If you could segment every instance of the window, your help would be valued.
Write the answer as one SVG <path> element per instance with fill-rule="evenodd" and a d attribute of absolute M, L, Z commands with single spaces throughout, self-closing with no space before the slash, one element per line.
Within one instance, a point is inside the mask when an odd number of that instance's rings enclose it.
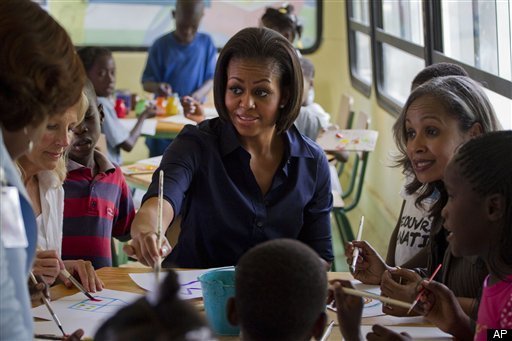
<path fill-rule="evenodd" d="M 174 20 L 171 20 L 171 12 L 175 5 L 175 0 L 164 1 L 158 0 L 92 0 L 77 2 L 47 0 L 43 5 L 66 29 L 70 34 L 75 44 L 80 46 L 91 45 L 97 45 L 109 47 L 113 50 L 145 50 L 161 35 L 174 29 Z M 252 26 L 259 26 L 259 19 L 267 7 L 280 7 L 284 2 L 276 1 L 253 2 L 205 0 L 206 4 L 205 15 L 198 30 L 210 33 L 217 48 L 222 47 L 231 36 L 242 28 Z M 318 48 L 322 31 L 322 0 L 304 0 L 293 2 L 295 12 L 303 23 L 304 27 L 302 40 L 304 53 L 310 53 Z"/>
<path fill-rule="evenodd" d="M 369 2 L 366 0 L 347 2 L 348 22 L 349 41 L 350 47 L 349 59 L 351 68 L 350 72 L 352 85 L 368 96 L 370 95 L 372 80 L 371 46 L 370 29 Z"/>
<path fill-rule="evenodd" d="M 511 129 L 510 108 L 512 104 L 512 0 L 479 0 L 457 1 L 443 0 L 431 1 L 389 0 L 376 0 L 371 2 L 355 0 L 348 0 L 347 7 L 349 29 L 348 33 L 351 74 L 353 78 L 370 85 L 368 78 L 372 71 L 379 104 L 393 114 L 397 114 L 410 93 L 410 85 L 413 78 L 424 66 L 440 62 L 449 62 L 458 64 L 464 67 L 472 78 L 484 84 L 502 122 L 506 128 Z M 370 67 L 364 61 L 369 52 L 364 47 L 370 40 L 373 50 L 373 62 Z M 362 89 L 353 81 L 353 87 Z M 366 90 L 362 93 L 368 94 L 370 90 Z"/>

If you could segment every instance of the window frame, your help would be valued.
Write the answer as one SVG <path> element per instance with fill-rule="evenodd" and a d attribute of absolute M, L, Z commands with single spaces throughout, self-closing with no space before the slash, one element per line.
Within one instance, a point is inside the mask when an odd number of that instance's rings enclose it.
<path fill-rule="evenodd" d="M 424 60 L 426 66 L 441 62 L 448 62 L 462 66 L 468 73 L 471 78 L 479 80 L 487 89 L 512 100 L 512 82 L 496 75 L 449 57 L 443 53 L 443 37 L 441 9 L 441 0 L 422 1 L 424 47 L 404 39 L 397 37 L 385 32 L 383 27 L 382 0 L 368 1 L 370 25 L 369 29 L 359 23 L 352 21 L 350 17 L 352 2 L 357 0 L 346 0 L 346 11 L 350 74 L 352 86 L 368 97 L 370 92 L 368 88 L 375 87 L 377 101 L 380 106 L 391 114 L 397 116 L 401 111 L 403 104 L 399 103 L 387 94 L 383 87 L 384 81 L 384 62 L 382 45 L 386 44 Z M 372 52 L 372 72 L 373 84 L 367 85 L 359 79 L 354 73 L 356 60 L 355 39 L 354 31 L 360 31 L 364 33 L 370 32 Z"/>

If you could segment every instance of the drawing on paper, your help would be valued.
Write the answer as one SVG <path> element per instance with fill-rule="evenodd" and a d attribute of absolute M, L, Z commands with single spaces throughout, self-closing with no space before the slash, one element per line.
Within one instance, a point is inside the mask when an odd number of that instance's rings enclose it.
<path fill-rule="evenodd" d="M 181 295 L 186 296 L 194 295 L 194 291 L 201 293 L 201 289 L 202 291 L 200 284 L 198 280 L 194 280 L 186 283 L 181 284 L 180 293 Z"/>
<path fill-rule="evenodd" d="M 108 314 L 112 314 L 118 311 L 122 307 L 128 305 L 128 303 L 122 300 L 108 297 L 96 296 L 97 299 L 101 299 L 101 301 L 92 301 L 87 299 L 69 306 L 69 309 L 92 312 Z"/>

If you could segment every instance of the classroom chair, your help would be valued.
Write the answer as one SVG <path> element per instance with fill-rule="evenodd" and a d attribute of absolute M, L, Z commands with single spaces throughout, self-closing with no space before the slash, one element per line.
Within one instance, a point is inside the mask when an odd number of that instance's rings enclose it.
<path fill-rule="evenodd" d="M 337 193 L 333 192 L 333 208 L 332 213 L 336 227 L 340 236 L 342 248 L 347 242 L 354 240 L 354 236 L 350 222 L 347 216 L 347 213 L 354 209 L 358 204 L 361 198 L 364 182 L 367 165 L 370 151 L 363 151 L 359 152 L 354 152 L 354 161 L 352 166 L 348 189 L 342 193 Z M 354 125 L 354 129 L 368 129 L 370 124 L 370 118 L 366 113 L 360 112 Z M 351 201 L 347 203 L 344 200 L 351 196 Z M 333 269 L 335 270 L 337 264 L 333 264 Z"/>

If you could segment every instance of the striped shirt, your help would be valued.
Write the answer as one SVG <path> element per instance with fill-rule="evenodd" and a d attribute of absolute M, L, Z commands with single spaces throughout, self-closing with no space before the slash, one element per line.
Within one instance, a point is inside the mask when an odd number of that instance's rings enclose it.
<path fill-rule="evenodd" d="M 92 170 L 72 160 L 68 161 L 68 172 L 67 177 L 63 185 L 65 194 L 62 251 L 62 259 L 82 259 L 91 261 L 95 269 L 107 266 L 112 266 L 111 237 L 123 238 L 129 236 L 131 223 L 134 217 L 135 212 L 130 192 L 120 168 L 115 166 L 100 152 L 95 151 L 94 158 L 99 170 L 97 174 L 93 176 Z"/>

